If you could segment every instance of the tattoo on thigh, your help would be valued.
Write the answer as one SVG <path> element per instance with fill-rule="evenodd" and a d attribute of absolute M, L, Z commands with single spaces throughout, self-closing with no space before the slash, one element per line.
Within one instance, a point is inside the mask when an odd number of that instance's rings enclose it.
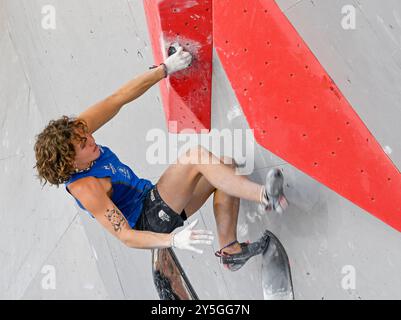
<path fill-rule="evenodd" d="M 115 232 L 119 232 L 125 224 L 126 222 L 123 215 L 122 214 L 118 209 L 112 208 L 114 209 L 107 209 L 105 217 L 110 221 L 113 227 Z"/>

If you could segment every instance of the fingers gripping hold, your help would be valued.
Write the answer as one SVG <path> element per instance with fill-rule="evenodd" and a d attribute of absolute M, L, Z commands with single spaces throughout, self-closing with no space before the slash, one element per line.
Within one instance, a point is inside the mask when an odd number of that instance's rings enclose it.
<path fill-rule="evenodd" d="M 178 71 L 182 70 L 186 68 L 190 65 L 192 61 L 192 57 L 190 53 L 185 51 L 184 50 L 178 43 L 175 43 L 171 46 L 175 49 L 175 53 L 170 56 L 165 60 L 164 64 L 165 64 L 167 68 L 167 72 L 169 75 Z M 174 50 L 169 50 L 169 52 L 174 52 Z"/>

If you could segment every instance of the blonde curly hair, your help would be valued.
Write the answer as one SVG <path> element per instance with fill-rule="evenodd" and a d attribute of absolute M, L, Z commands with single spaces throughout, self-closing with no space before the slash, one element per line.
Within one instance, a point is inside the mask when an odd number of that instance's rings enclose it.
<path fill-rule="evenodd" d="M 62 184 L 69 180 L 74 170 L 73 162 L 76 154 L 73 142 L 81 142 L 87 139 L 79 134 L 80 132 L 87 133 L 88 127 L 85 121 L 74 117 L 70 117 L 63 115 L 59 120 L 51 120 L 42 132 L 36 136 L 36 141 L 34 147 L 36 161 L 36 165 L 32 168 L 36 168 L 38 173 L 37 177 L 39 178 L 44 187 L 47 182 L 58 187 Z"/>

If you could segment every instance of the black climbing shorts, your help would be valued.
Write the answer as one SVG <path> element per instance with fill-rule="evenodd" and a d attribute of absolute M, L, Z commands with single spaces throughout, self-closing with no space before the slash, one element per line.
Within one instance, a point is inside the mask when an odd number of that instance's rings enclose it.
<path fill-rule="evenodd" d="M 133 229 L 144 231 L 150 231 L 158 233 L 170 233 L 177 228 L 183 226 L 184 222 L 187 218 L 185 211 L 183 210 L 181 214 L 178 214 L 169 207 L 164 201 L 161 197 L 157 190 L 155 185 L 147 194 L 145 197 L 141 214 L 138 219 Z"/>

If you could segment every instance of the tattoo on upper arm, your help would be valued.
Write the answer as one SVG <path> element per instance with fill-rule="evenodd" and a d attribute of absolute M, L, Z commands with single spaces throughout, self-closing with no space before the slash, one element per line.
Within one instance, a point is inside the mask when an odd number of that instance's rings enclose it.
<path fill-rule="evenodd" d="M 105 217 L 110 221 L 113 227 L 115 232 L 119 232 L 126 223 L 126 221 L 124 217 L 120 211 L 118 209 L 114 208 L 112 209 L 107 209 Z"/>

